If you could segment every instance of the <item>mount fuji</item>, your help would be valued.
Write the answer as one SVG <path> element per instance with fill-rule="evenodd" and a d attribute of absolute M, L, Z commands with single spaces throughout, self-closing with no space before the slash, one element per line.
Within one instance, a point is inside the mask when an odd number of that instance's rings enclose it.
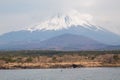
<path fill-rule="evenodd" d="M 92 23 L 92 16 L 87 14 L 80 14 L 80 13 L 76 11 L 72 11 L 71 13 L 63 14 L 65 15 L 60 14 L 38 24 L 31 27 L 28 27 L 23 30 L 6 33 L 0 36 L 0 50 L 30 50 L 34 49 L 47 50 L 107 50 L 120 49 L 120 36 L 108 30 L 107 30 L 103 27 L 97 26 Z"/>

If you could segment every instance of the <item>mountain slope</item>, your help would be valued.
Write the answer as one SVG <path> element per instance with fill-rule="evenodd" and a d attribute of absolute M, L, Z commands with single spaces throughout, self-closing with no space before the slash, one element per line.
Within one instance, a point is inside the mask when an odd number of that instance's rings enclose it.
<path fill-rule="evenodd" d="M 81 14 L 77 11 L 74 10 L 65 14 L 59 14 L 55 16 L 53 16 L 53 17 L 38 24 L 31 27 L 27 28 L 27 30 L 32 31 L 41 30 L 39 31 L 44 30 L 58 30 L 67 29 L 73 26 L 78 26 L 79 25 L 85 28 L 90 29 L 90 23 L 92 23 L 92 16 L 89 14 Z M 96 29 L 100 29 L 100 27 L 95 26 Z"/>
<path fill-rule="evenodd" d="M 43 34 L 47 37 L 44 39 L 46 39 L 60 35 L 63 33 L 63 34 L 67 33 L 81 35 L 89 37 L 94 39 L 100 42 L 107 44 L 116 45 L 120 45 L 120 35 L 118 35 L 108 30 L 104 29 L 104 27 L 96 26 L 92 20 L 92 16 L 89 14 L 82 14 L 77 11 L 74 10 L 74 11 L 66 13 L 67 14 L 58 14 L 58 15 L 51 18 L 45 21 L 41 22 L 41 23 L 31 27 L 27 28 L 26 30 L 33 32 L 33 33 L 37 31 L 42 32 L 41 34 L 43 35 Z"/>
<path fill-rule="evenodd" d="M 4 44 L 13 42 L 16 43 L 28 43 L 37 42 L 49 39 L 50 38 L 61 35 L 68 33 L 69 34 L 73 34 L 80 35 L 84 36 L 89 37 L 102 43 L 112 45 L 120 45 L 120 36 L 113 33 L 109 31 L 105 30 L 96 30 L 94 27 L 94 25 L 92 25 L 90 26 L 94 28 L 90 29 L 92 30 L 83 27 L 81 26 L 74 26 L 67 29 L 57 30 L 56 31 L 52 30 L 39 30 L 31 32 L 26 30 L 19 31 L 7 33 L 0 36 L 0 44 Z"/>
<path fill-rule="evenodd" d="M 97 41 L 90 38 L 78 35 L 70 34 L 65 34 L 51 38 L 50 39 L 38 42 L 30 43 L 25 43 L 23 44 L 19 43 L 15 44 L 17 43 L 13 44 L 15 43 L 9 43 L 9 45 L 4 46 L 4 49 L 13 50 L 11 49 L 19 50 L 34 49 L 49 50 L 98 50 L 98 49 L 100 50 L 105 48 L 109 46 L 104 44 L 103 44 Z"/>
<path fill-rule="evenodd" d="M 106 45 L 101 43 L 90 38 L 78 35 L 70 34 L 65 34 L 55 37 L 52 38 L 44 41 L 42 41 L 40 45 L 42 45 L 40 46 L 44 48 L 42 49 L 49 49 L 64 50 L 93 50 L 102 49 L 108 46 Z"/>
<path fill-rule="evenodd" d="M 80 36 L 87 37 L 85 41 L 86 41 L 88 37 L 93 40 L 91 42 L 89 41 L 86 43 L 89 45 L 94 42 L 94 43 L 99 42 L 97 43 L 102 43 L 108 45 L 110 45 L 105 48 L 108 49 L 115 49 L 119 48 L 120 42 L 120 36 L 103 28 L 104 27 L 97 26 L 92 23 L 92 16 L 87 14 L 81 14 L 75 11 L 71 12 L 73 13 L 69 13 L 62 15 L 58 15 L 51 18 L 45 21 L 44 21 L 37 25 L 30 27 L 26 28 L 23 30 L 6 33 L 0 36 L 0 50 L 3 49 L 33 49 L 38 48 L 38 49 L 44 47 L 44 49 L 50 48 L 49 46 L 57 47 L 55 48 L 71 47 L 68 45 L 72 45 L 75 46 L 70 49 L 81 49 L 80 46 L 80 45 L 77 46 L 77 44 L 80 44 L 81 39 L 80 39 L 74 35 Z M 67 35 L 66 38 L 62 36 L 66 34 L 70 34 L 71 34 L 71 38 L 69 35 Z M 89 48 L 85 46 L 85 48 L 81 48 L 83 49 L 87 49 Z M 52 40 L 55 42 L 57 43 L 52 44 Z M 62 43 L 64 43 L 63 47 L 60 40 L 61 40 L 62 40 Z M 74 39 L 70 41 L 69 39 Z M 79 41 L 76 41 L 78 38 Z M 56 36 L 57 38 L 58 40 L 56 40 Z M 61 37 L 61 39 L 59 38 L 57 37 Z M 30 44 L 30 46 L 27 45 Z M 59 46 L 56 45 L 60 44 L 59 45 Z M 41 44 L 42 46 L 39 45 Z M 49 39 L 53 39 L 51 40 Z M 85 42 L 81 42 L 83 43 Z M 72 36 L 73 35 L 75 36 Z M 32 48 L 31 47 L 32 45 Z"/>

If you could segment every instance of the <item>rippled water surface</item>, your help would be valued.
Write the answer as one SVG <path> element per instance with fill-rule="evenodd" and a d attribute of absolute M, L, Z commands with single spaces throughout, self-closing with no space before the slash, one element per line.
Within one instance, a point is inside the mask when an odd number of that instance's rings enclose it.
<path fill-rule="evenodd" d="M 32 69 L 16 70 L 0 70 L 0 80 L 120 80 L 120 67 L 116 68 L 86 68 L 70 69 Z"/>

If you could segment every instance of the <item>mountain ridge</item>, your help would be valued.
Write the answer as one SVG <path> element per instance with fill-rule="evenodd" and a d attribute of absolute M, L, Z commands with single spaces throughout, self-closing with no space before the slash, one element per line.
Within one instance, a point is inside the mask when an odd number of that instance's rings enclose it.
<path fill-rule="evenodd" d="M 60 37 L 66 34 L 71 34 L 71 36 L 73 36 L 77 39 L 79 38 L 75 35 L 81 36 L 85 36 L 81 38 L 87 37 L 86 40 L 83 41 L 86 41 L 88 37 L 90 39 L 92 39 L 92 42 L 96 43 L 96 41 L 104 44 L 108 46 L 106 48 L 107 50 L 110 46 L 111 48 L 109 49 L 117 49 L 117 46 L 119 49 L 120 41 L 120 36 L 102 27 L 94 25 L 95 24 L 91 23 L 92 19 L 92 16 L 87 14 L 81 14 L 75 11 L 76 12 L 70 13 L 69 13 L 66 15 L 60 15 L 53 17 L 52 18 L 40 23 L 40 24 L 30 27 L 29 28 L 18 31 L 15 31 L 3 34 L 4 35 L 0 35 L 0 50 L 3 49 L 19 49 L 23 48 L 28 44 L 33 44 L 29 46 L 33 46 L 32 45 L 40 46 L 39 45 L 35 43 L 39 43 L 44 42 L 45 45 L 47 43 L 52 43 L 50 40 L 51 38 L 54 42 L 53 38 L 57 37 L 60 44 L 61 42 L 59 40 L 60 40 L 59 36 Z M 73 39 L 73 43 L 71 40 L 71 43 L 67 44 L 68 47 L 72 42 L 74 46 L 73 48 L 77 46 L 76 42 L 78 42 L 78 44 L 80 44 L 79 41 L 74 41 Z M 64 41 L 63 43 L 67 43 L 66 40 L 69 41 L 67 38 L 63 37 L 62 37 Z M 69 38 L 69 35 L 65 36 Z M 46 47 L 49 46 L 51 45 L 46 45 Z M 98 45 L 97 47 L 101 46 L 102 45 Z M 49 41 L 45 43 L 46 40 L 47 41 L 47 40 Z M 57 46 L 59 49 L 59 45 Z M 29 49 L 30 47 L 26 48 Z M 58 44 L 56 43 L 54 43 L 54 44 Z M 88 44 L 91 42 L 87 43 Z M 65 44 L 64 46 L 66 46 Z M 80 47 L 79 45 L 78 47 Z M 37 47 L 39 48 L 41 47 Z M 80 37 L 79 39 L 80 40 Z M 112 46 L 114 47 L 111 47 Z"/>
<path fill-rule="evenodd" d="M 68 34 L 59 35 L 61 36 L 56 36 L 46 40 L 42 41 L 38 41 L 26 43 L 27 42 L 21 43 L 9 43 L 3 46 L 0 46 L 0 50 L 56 50 L 67 51 L 71 51 L 86 50 L 116 50 L 120 49 L 120 46 L 107 45 L 92 39 L 88 37 L 83 36 L 79 35 L 71 34 L 66 33 Z"/>
<path fill-rule="evenodd" d="M 44 30 L 42 31 L 47 30 L 56 30 L 67 29 L 71 27 L 80 25 L 80 26 L 88 29 L 92 29 L 92 24 L 93 26 L 92 20 L 92 16 L 89 14 L 82 14 L 75 10 L 74 11 L 66 13 L 67 14 L 60 14 L 62 15 L 59 14 L 53 17 L 38 24 L 34 26 L 30 27 L 24 30 L 32 31 L 30 32 L 38 30 Z M 96 30 L 99 29 L 101 30 L 104 29 L 99 26 L 94 26 L 95 29 L 96 27 Z"/>
<path fill-rule="evenodd" d="M 103 46 L 108 46 L 104 44 L 99 42 L 87 37 L 79 35 L 71 34 L 67 34 L 69 33 L 65 34 L 51 38 L 47 40 L 41 42 L 44 44 L 44 45 L 48 47 L 48 49 L 53 48 L 51 49 L 59 50 L 60 47 L 61 49 L 62 50 L 96 50 L 97 46 L 96 48 L 93 46 L 99 45 L 100 47 Z"/>
<path fill-rule="evenodd" d="M 73 26 L 75 27 L 71 27 L 67 29 L 57 30 L 58 31 L 50 30 L 46 30 L 48 31 L 44 30 L 46 31 L 40 30 L 31 32 L 27 30 L 16 31 L 14 32 L 7 33 L 3 35 L 0 36 L 0 42 L 1 44 L 5 42 L 12 42 L 21 41 L 26 42 L 37 41 L 41 41 L 49 39 L 49 38 L 57 36 L 68 33 L 71 34 L 82 35 L 88 37 L 89 37 L 103 43 L 113 45 L 119 45 L 120 43 L 120 36 L 111 32 L 110 32 L 106 30 L 97 30 L 97 31 L 93 29 L 94 30 L 90 30 L 83 27 L 77 26 Z M 92 25 L 93 27 L 95 26 L 93 25 Z"/>

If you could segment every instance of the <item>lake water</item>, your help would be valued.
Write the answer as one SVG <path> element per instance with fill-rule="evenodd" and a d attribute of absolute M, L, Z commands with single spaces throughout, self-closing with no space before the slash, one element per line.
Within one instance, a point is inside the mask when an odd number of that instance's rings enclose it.
<path fill-rule="evenodd" d="M 0 70 L 0 80 L 120 80 L 120 67 L 116 68 L 86 68 L 70 69 L 32 69 L 16 70 Z"/>

